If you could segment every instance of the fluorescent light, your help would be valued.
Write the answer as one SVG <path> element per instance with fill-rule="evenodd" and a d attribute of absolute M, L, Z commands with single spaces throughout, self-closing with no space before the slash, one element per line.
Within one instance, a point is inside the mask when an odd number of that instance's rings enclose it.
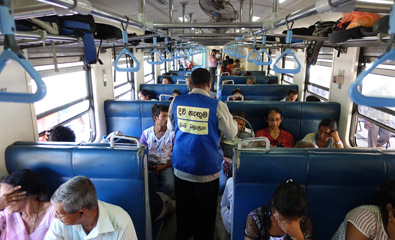
<path fill-rule="evenodd" d="M 241 30 L 245 30 L 245 28 L 241 28 Z"/>
<path fill-rule="evenodd" d="M 280 4 L 288 0 L 279 0 L 279 2 Z"/>
<path fill-rule="evenodd" d="M 252 19 L 253 22 L 255 22 L 259 20 L 261 18 L 257 16 L 253 16 Z M 282 0 L 280 0 L 280 1 L 281 1 Z M 283 1 L 284 1 L 285 0 L 283 0 Z"/>

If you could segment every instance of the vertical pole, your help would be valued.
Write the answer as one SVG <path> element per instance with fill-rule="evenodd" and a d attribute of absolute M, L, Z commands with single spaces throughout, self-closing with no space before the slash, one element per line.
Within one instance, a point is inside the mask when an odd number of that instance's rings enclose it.
<path fill-rule="evenodd" d="M 138 21 L 139 21 L 145 24 L 146 20 L 145 22 L 145 0 L 139 0 L 139 8 Z"/>
<path fill-rule="evenodd" d="M 272 19 L 273 21 L 277 21 L 278 17 L 278 16 L 279 0 L 273 0 Z"/>
<path fill-rule="evenodd" d="M 182 6 L 182 18 L 183 18 L 182 22 L 185 23 L 185 14 L 186 6 L 188 2 L 180 2 L 180 3 Z M 183 27 L 182 33 L 185 33 L 185 29 Z"/>

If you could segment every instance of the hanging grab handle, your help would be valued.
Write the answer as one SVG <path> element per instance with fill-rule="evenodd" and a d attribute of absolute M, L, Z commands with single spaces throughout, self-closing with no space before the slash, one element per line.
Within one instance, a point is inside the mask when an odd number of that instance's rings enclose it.
<path fill-rule="evenodd" d="M 156 65 L 159 65 L 163 63 L 163 60 L 159 51 L 155 48 L 151 51 L 151 52 L 147 59 L 147 63 Z M 151 60 L 152 56 L 154 58 L 155 56 L 155 52 L 159 57 L 160 61 Z M 154 36 L 153 41 L 154 46 L 158 45 L 157 44 L 157 38 L 155 37 Z"/>
<path fill-rule="evenodd" d="M 262 38 L 262 43 L 263 47 L 261 51 L 258 53 L 258 57 L 254 60 L 254 64 L 259 65 L 270 65 L 272 62 L 272 58 L 268 52 L 267 52 L 265 48 L 266 40 L 266 35 L 263 35 Z M 263 56 L 261 56 L 262 54 L 265 55 L 265 53 L 268 57 L 268 61 L 267 62 L 263 61 Z"/>
<path fill-rule="evenodd" d="M 274 64 L 273 69 L 276 73 L 282 73 L 287 74 L 285 73 L 295 74 L 301 71 L 301 65 L 294 53 L 288 48 L 278 57 Z M 278 69 L 277 64 L 285 55 L 289 55 L 292 56 L 295 61 L 296 65 L 297 64 L 296 68 L 292 69 L 283 68 L 279 68 Z M 287 32 L 286 42 L 287 44 L 291 43 L 292 39 L 292 32 L 293 31 L 289 30 Z"/>
<path fill-rule="evenodd" d="M 351 100 L 355 103 L 359 105 L 363 105 L 373 107 L 395 107 L 395 99 L 393 98 L 374 97 L 370 97 L 362 95 L 358 88 L 364 78 L 369 74 L 380 64 L 388 60 L 390 60 L 395 61 L 395 49 L 393 49 L 380 57 L 378 60 L 374 61 L 374 62 L 370 68 L 366 70 L 359 74 L 357 78 L 351 85 L 349 89 L 349 93 Z"/>
<path fill-rule="evenodd" d="M 247 61 L 251 63 L 255 61 L 259 56 L 259 52 L 256 49 L 256 38 L 254 38 L 254 41 L 253 50 L 247 57 Z M 252 59 L 251 58 L 255 52 L 256 56 Z"/>
<path fill-rule="evenodd" d="M 5 4 L 2 6 L 0 6 L 0 31 L 4 36 L 4 50 L 0 56 L 0 74 L 9 61 L 12 60 L 18 63 L 31 77 L 37 85 L 37 89 L 34 94 L 28 93 L 22 93 L 0 92 L 0 101 L 7 102 L 33 103 L 42 99 L 45 97 L 47 91 L 46 86 L 41 77 L 39 73 L 35 70 L 33 66 L 24 56 L 20 50 L 17 44 L 14 36 L 15 34 L 15 23 L 12 9 Z M 11 1 L 7 4 L 10 5 Z"/>
<path fill-rule="evenodd" d="M 31 63 L 22 55 L 17 55 L 9 49 L 5 49 L 0 56 L 0 71 L 1 73 L 9 60 L 13 60 L 19 64 L 32 78 L 37 85 L 37 89 L 34 94 L 26 93 L 20 93 L 0 92 L 0 101 L 7 102 L 31 103 L 37 102 L 45 97 L 47 91 L 45 83 L 42 80 L 40 74 L 36 71 Z"/>
<path fill-rule="evenodd" d="M 362 95 L 358 88 L 362 82 L 365 77 L 369 74 L 380 64 L 388 60 L 395 61 L 395 49 L 391 49 L 392 44 L 395 39 L 395 5 L 394 3 L 390 17 L 390 28 L 388 33 L 391 34 L 391 39 L 388 43 L 387 49 L 389 50 L 391 50 L 381 56 L 380 58 L 373 62 L 372 66 L 368 69 L 359 74 L 356 80 L 350 85 L 349 92 L 350 97 L 355 104 L 362 105 L 373 107 L 395 107 L 395 99 L 393 98 L 374 97 L 370 97 Z"/>
<path fill-rule="evenodd" d="M 139 71 L 140 67 L 140 63 L 137 59 L 133 54 L 133 53 L 128 50 L 127 47 L 128 43 L 128 39 L 127 30 L 128 25 L 127 23 L 125 28 L 123 25 L 124 24 L 121 24 L 123 29 L 122 33 L 123 41 L 124 48 L 123 49 L 116 59 L 114 63 L 114 68 L 116 71 L 125 72 L 135 72 Z M 120 68 L 118 65 L 119 60 L 120 60 L 123 55 L 128 55 L 132 58 L 135 65 L 135 67 L 125 68 Z M 125 16 L 128 22 L 129 20 L 127 16 L 126 16 Z"/>
<path fill-rule="evenodd" d="M 165 37 L 165 42 L 166 48 L 162 51 L 161 55 L 162 57 L 162 61 L 166 62 L 170 62 L 173 61 L 172 53 L 171 52 L 167 47 L 168 43 L 168 39 L 166 38 Z M 170 57 L 168 60 L 166 57 L 167 53 Z"/>

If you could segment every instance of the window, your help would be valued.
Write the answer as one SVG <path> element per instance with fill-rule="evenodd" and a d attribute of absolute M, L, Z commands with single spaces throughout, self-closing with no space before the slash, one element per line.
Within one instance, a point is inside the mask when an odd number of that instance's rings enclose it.
<path fill-rule="evenodd" d="M 71 63 L 58 64 L 59 71 L 55 72 L 53 65 L 48 65 L 36 66 L 35 68 L 40 74 L 47 87 L 47 94 L 42 100 L 35 103 L 34 106 L 36 111 L 39 136 L 42 141 L 45 132 L 57 125 L 62 125 L 70 127 L 75 133 L 77 142 L 87 142 L 91 140 L 93 136 L 93 127 L 90 120 L 90 113 L 92 96 L 90 82 L 90 67 L 84 66 L 82 62 L 75 62 Z"/>
<path fill-rule="evenodd" d="M 272 62 L 270 66 L 269 64 L 267 71 L 269 76 L 275 76 L 276 74 L 273 69 L 273 66 L 276 59 L 276 54 L 273 54 L 273 50 L 268 50 L 271 52 L 269 52 L 272 59 Z"/>
<path fill-rule="evenodd" d="M 294 69 L 295 67 L 295 62 L 292 56 L 290 56 L 286 55 L 285 58 L 284 64 L 284 68 L 289 69 Z M 282 74 L 282 79 L 283 84 L 293 84 L 293 74 Z"/>
<path fill-rule="evenodd" d="M 395 108 L 390 108 L 384 107 L 380 108 L 376 108 L 358 105 L 357 108 L 357 121 L 354 133 L 355 139 L 353 139 L 358 147 L 374 147 L 389 149 L 395 149 Z M 392 89 L 395 89 L 395 61 L 388 61 L 379 65 L 378 65 L 376 69 L 370 74 L 365 77 L 360 87 L 360 90 L 363 95 L 369 96 L 386 97 L 395 98 L 395 94 Z M 360 70 L 366 69 L 370 67 L 372 62 L 382 53 L 382 50 L 374 48 L 365 48 L 361 50 L 361 57 Z"/>
<path fill-rule="evenodd" d="M 322 47 L 318 56 L 317 61 L 315 65 L 307 65 L 308 72 L 306 80 L 307 88 L 307 92 L 306 96 L 309 95 L 314 95 L 320 98 L 325 101 L 328 101 L 329 97 L 329 91 L 331 80 L 332 72 L 333 52 L 333 48 L 328 48 Z"/>
<path fill-rule="evenodd" d="M 134 77 L 134 73 L 132 72 L 124 72 L 114 71 L 114 95 L 115 99 L 124 100 L 130 100 L 134 99 L 134 91 L 133 87 Z M 130 58 L 126 58 L 118 62 L 118 66 L 121 68 L 128 68 L 134 64 L 131 62 Z"/>
<path fill-rule="evenodd" d="M 144 59 L 144 83 L 155 83 L 154 77 L 154 73 L 155 69 L 154 70 L 154 65 L 149 64 L 147 61 L 147 60 L 149 56 L 145 56 Z"/>

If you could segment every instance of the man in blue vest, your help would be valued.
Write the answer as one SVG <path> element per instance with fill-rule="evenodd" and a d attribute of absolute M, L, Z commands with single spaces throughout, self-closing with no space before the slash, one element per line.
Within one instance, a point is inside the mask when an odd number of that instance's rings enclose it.
<path fill-rule="evenodd" d="M 209 94 L 211 79 L 210 73 L 206 69 L 200 68 L 192 72 L 190 84 L 192 89 L 189 94 L 178 96 L 174 99 L 169 108 L 169 113 L 168 130 L 175 130 L 175 137 L 172 158 L 172 162 L 174 169 L 175 179 L 177 230 L 177 240 L 184 240 L 194 236 L 194 240 L 208 240 L 213 239 L 215 224 L 220 171 L 223 158 L 223 153 L 220 149 L 220 138 L 221 132 L 227 139 L 233 139 L 236 135 L 238 130 L 237 125 L 225 104 L 217 99 L 211 98 Z"/>

